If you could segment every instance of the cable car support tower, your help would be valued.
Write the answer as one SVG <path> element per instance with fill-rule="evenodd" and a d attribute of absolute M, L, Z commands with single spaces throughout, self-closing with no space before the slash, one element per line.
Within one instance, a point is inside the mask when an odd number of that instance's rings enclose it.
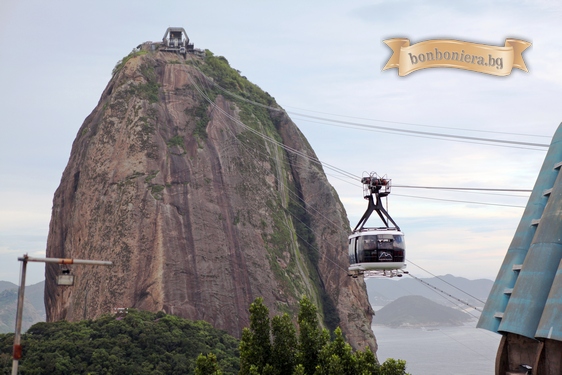
<path fill-rule="evenodd" d="M 396 223 L 385 209 L 380 198 L 386 197 L 390 194 L 391 186 L 391 180 L 379 177 L 375 174 L 372 174 L 367 177 L 363 177 L 361 181 L 363 185 L 364 194 L 364 198 L 368 200 L 368 208 L 353 231 L 353 233 L 363 230 L 364 226 L 375 210 L 387 228 L 390 228 L 388 222 L 390 221 L 398 232 L 400 229 Z M 374 194 L 375 200 L 373 197 Z"/>
<path fill-rule="evenodd" d="M 368 202 L 368 207 L 349 237 L 349 258 L 350 262 L 349 275 L 353 277 L 364 275 L 368 277 L 379 276 L 403 276 L 405 266 L 405 251 L 404 236 L 398 225 L 392 218 L 383 205 L 382 199 L 390 194 L 391 188 L 391 179 L 379 176 L 374 172 L 367 176 L 362 178 L 363 190 L 363 196 Z M 372 228 L 364 227 L 374 211 L 384 223 L 384 227 Z"/>

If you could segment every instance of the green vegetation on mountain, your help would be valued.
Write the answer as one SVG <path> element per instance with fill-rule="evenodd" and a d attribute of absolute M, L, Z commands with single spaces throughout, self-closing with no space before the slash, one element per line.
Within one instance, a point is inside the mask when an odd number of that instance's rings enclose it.
<path fill-rule="evenodd" d="M 20 363 L 21 374 L 163 374 L 194 374 L 197 358 L 201 354 L 215 359 L 225 375 L 238 373 L 239 362 L 238 355 L 238 340 L 202 321 L 191 321 L 162 313 L 152 313 L 130 309 L 125 316 L 106 315 L 94 321 L 86 320 L 74 323 L 63 321 L 52 323 L 38 323 L 31 327 L 22 337 L 23 357 Z M 0 374 L 9 374 L 12 362 L 13 334 L 0 335 Z"/>
<path fill-rule="evenodd" d="M 139 56 L 143 55 L 147 53 L 148 52 L 143 50 L 139 50 L 137 51 L 133 51 L 131 52 L 126 56 L 120 60 L 119 60 L 115 66 L 112 71 L 112 75 L 114 75 L 120 71 L 130 59 Z"/>

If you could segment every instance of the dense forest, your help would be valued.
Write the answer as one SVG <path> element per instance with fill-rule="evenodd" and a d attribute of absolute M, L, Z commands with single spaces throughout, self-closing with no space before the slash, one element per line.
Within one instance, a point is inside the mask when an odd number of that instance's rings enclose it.
<path fill-rule="evenodd" d="M 194 374 L 198 354 L 212 353 L 225 374 L 237 374 L 239 366 L 238 340 L 202 321 L 191 321 L 171 315 L 129 309 L 127 314 L 119 315 L 106 315 L 96 320 L 86 320 L 74 323 L 63 321 L 51 323 L 36 323 L 22 336 L 23 356 L 20 362 L 20 374 L 131 374 Z M 0 338 L 0 374 L 11 374 L 13 334 L 2 334 Z"/>
<path fill-rule="evenodd" d="M 51 323 L 36 323 L 22 336 L 23 356 L 20 362 L 20 374 L 163 374 L 226 375 L 230 374 L 251 375 L 405 375 L 406 361 L 389 359 L 380 365 L 369 348 L 354 352 L 339 328 L 330 333 L 319 325 L 317 308 L 306 297 L 301 300 L 296 326 L 287 314 L 270 318 L 268 310 L 260 297 L 250 305 L 250 327 L 244 329 L 240 341 L 202 321 L 191 321 L 161 312 L 153 313 L 132 309 L 116 315 L 106 315 L 96 320 L 86 320 L 74 323 L 63 321 Z M 0 334 L 0 375 L 11 374 L 13 334 Z"/>

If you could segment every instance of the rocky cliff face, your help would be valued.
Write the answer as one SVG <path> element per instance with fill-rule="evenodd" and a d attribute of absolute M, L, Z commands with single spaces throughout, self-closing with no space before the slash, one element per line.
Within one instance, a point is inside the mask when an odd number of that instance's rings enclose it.
<path fill-rule="evenodd" d="M 249 323 L 248 304 L 261 295 L 273 314 L 287 312 L 294 317 L 301 295 L 307 295 L 315 301 L 327 327 L 341 326 L 349 341 L 357 348 L 367 345 L 376 351 L 376 342 L 370 327 L 372 315 L 363 280 L 347 277 L 346 238 L 349 226 L 344 209 L 305 138 L 272 98 L 232 69 L 224 58 L 207 53 L 206 57 L 142 50 L 129 55 L 118 65 L 97 106 L 84 122 L 73 145 L 70 159 L 54 198 L 47 250 L 47 257 L 111 260 L 113 267 L 71 266 L 75 279 L 74 287 L 57 287 L 54 282 L 59 266 L 47 266 L 45 297 L 48 321 L 93 318 L 119 307 L 132 307 L 153 311 L 161 310 L 187 318 L 205 320 L 235 336 Z"/>

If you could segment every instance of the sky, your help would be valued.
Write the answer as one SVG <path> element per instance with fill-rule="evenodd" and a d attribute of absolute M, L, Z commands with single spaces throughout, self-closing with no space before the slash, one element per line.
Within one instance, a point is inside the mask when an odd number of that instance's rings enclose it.
<path fill-rule="evenodd" d="M 547 144 L 562 120 L 562 72 L 561 5 L 554 1 L 364 1 L 360 0 L 330 1 L 134 1 L 2 0 L 0 10 L 0 279 L 18 283 L 20 264 L 16 259 L 24 254 L 44 258 L 53 196 L 68 161 L 73 140 L 83 121 L 95 107 L 116 63 L 143 41 L 160 41 L 169 26 L 184 27 L 194 46 L 226 57 L 231 66 L 270 94 L 286 110 L 314 148 L 347 211 L 353 228 L 366 208 L 359 177 L 372 171 L 392 179 L 393 186 L 387 208 L 406 236 L 408 271 L 419 277 L 450 274 L 470 279 L 495 278 L 530 194 L 513 192 L 485 193 L 406 188 L 400 186 L 492 188 L 531 190 L 548 148 L 464 141 L 340 125 L 329 119 L 397 129 Z M 451 39 L 503 47 L 506 38 L 518 38 L 533 43 L 523 54 L 529 72 L 514 69 L 509 76 L 501 77 L 449 68 L 424 69 L 400 78 L 396 69 L 382 70 L 392 53 L 382 40 L 407 37 L 412 44 L 431 39 Z M 29 264 L 28 284 L 44 280 L 43 264 Z M 330 165 L 358 177 L 354 179 L 331 170 Z M 323 118 L 310 119 L 301 114 Z"/>

